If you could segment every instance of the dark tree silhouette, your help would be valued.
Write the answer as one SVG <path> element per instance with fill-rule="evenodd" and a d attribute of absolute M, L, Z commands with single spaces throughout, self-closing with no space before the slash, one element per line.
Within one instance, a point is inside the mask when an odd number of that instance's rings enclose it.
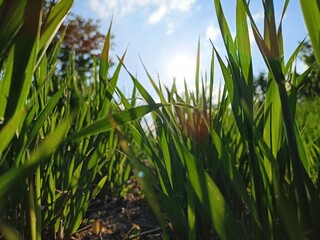
<path fill-rule="evenodd" d="M 316 65 L 312 70 L 310 74 L 309 74 L 303 87 L 301 88 L 299 93 L 301 97 L 303 97 L 307 99 L 313 99 L 317 96 L 320 97 L 320 72 L 319 65 Z M 303 46 L 300 57 L 305 64 L 309 67 L 313 64 L 314 64 L 316 60 L 314 54 L 313 49 L 309 40 L 303 44 Z"/>
<path fill-rule="evenodd" d="M 312 70 L 307 77 L 303 86 L 298 93 L 298 98 L 302 100 L 305 99 L 312 100 L 316 97 L 320 97 L 320 72 L 319 65 L 315 65 Z M 261 73 L 256 77 L 255 77 L 253 82 L 255 90 L 254 95 L 255 98 L 259 98 L 260 102 L 264 100 L 267 89 L 267 76 L 265 73 Z M 310 40 L 307 40 L 303 45 L 300 55 L 300 59 L 309 67 L 314 64 L 316 60 L 314 54 L 313 49 L 311 45 Z"/>
<path fill-rule="evenodd" d="M 260 100 L 261 102 L 265 99 L 265 95 L 267 90 L 267 79 L 266 74 L 261 72 L 262 73 L 259 73 L 258 77 L 255 77 L 253 82 L 254 88 L 254 99 L 259 98 L 259 102 Z"/>

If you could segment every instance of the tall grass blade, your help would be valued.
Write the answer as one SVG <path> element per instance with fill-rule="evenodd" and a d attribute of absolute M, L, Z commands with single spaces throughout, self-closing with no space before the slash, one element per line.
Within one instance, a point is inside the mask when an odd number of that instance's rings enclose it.
<path fill-rule="evenodd" d="M 199 92 L 200 76 L 200 38 L 198 41 L 197 53 L 196 64 L 195 80 L 196 94 L 196 102 L 199 102 Z"/>
<path fill-rule="evenodd" d="M 12 44 L 15 37 L 19 31 L 22 25 L 26 6 L 28 1 L 24 0 L 19 1 L 19 0 L 14 1 L 10 0 L 3 0 L 0 5 L 0 69 L 2 66 L 3 60 L 5 59 L 5 55 L 11 44 Z"/>
<path fill-rule="evenodd" d="M 300 3 L 303 14 L 308 31 L 312 46 L 314 50 L 315 57 L 317 61 L 319 66 L 320 66 L 320 24 L 319 26 L 320 18 L 320 4 L 319 0 L 300 0 Z"/>
<path fill-rule="evenodd" d="M 5 116 L 5 120 L 7 120 L 13 116 L 16 110 L 24 106 L 29 92 L 30 87 L 36 61 L 37 50 L 38 44 L 38 37 L 41 18 L 41 14 L 42 0 L 37 0 L 35 1 L 28 1 L 25 12 L 24 17 L 24 23 L 18 35 L 14 46 L 10 51 L 14 51 L 14 60 L 12 76 L 12 81 L 10 86 L 10 90 L 7 103 L 10 107 L 6 109 Z"/>
<path fill-rule="evenodd" d="M 181 160 L 184 166 L 188 173 L 188 181 L 190 181 L 192 188 L 200 202 L 202 206 L 206 206 L 205 211 L 209 214 L 215 229 L 221 238 L 222 239 L 241 239 L 241 234 L 233 215 L 225 201 L 223 196 L 218 188 L 212 179 L 204 169 L 197 163 L 195 158 L 189 151 L 186 147 L 182 145 L 177 137 L 173 136 L 174 143 L 176 147 Z"/>
<path fill-rule="evenodd" d="M 163 105 L 160 104 L 156 104 L 152 105 L 140 106 L 139 107 L 128 109 L 121 112 L 116 113 L 109 116 L 96 121 L 84 128 L 68 137 L 67 141 L 70 141 L 78 138 L 82 138 L 82 137 L 109 131 L 113 129 L 116 126 L 124 125 L 125 124 L 133 121 L 142 117 L 148 113 L 157 109 Z"/>
<path fill-rule="evenodd" d="M 41 33 L 39 41 L 39 53 L 37 66 L 39 64 L 47 49 L 51 42 L 70 10 L 74 2 L 74 0 L 62 0 L 60 1 L 59 1 L 53 6 L 46 17 L 45 22 L 42 24 L 41 29 Z"/>
<path fill-rule="evenodd" d="M 101 81 L 106 84 L 107 84 L 107 75 L 109 67 L 109 52 L 111 44 L 111 32 L 112 22 L 111 20 L 107 35 L 105 40 L 103 49 L 101 54 L 100 61 L 99 75 L 100 81 Z"/>
<path fill-rule="evenodd" d="M 7 122 L 5 126 L 1 128 L 0 133 L 0 139 L 2 139 L 0 143 L 0 157 L 4 151 L 10 143 L 15 134 L 20 126 L 24 120 L 27 114 L 27 112 L 25 108 L 20 109 L 22 110 L 16 111 L 16 112 L 12 118 Z"/>
<path fill-rule="evenodd" d="M 30 156 L 30 160 L 23 165 L 19 166 L 20 167 L 13 168 L 0 176 L 0 210 L 4 207 L 7 197 L 12 193 L 12 189 L 15 189 L 16 186 L 28 176 L 34 174 L 39 164 L 50 156 L 60 143 L 64 137 L 66 132 L 69 127 L 70 121 L 70 117 L 65 120 L 60 124 L 56 131 L 46 138 L 45 140 L 34 153 Z"/>
<path fill-rule="evenodd" d="M 53 110 L 56 105 L 64 92 L 67 85 L 68 84 L 64 84 L 59 91 L 54 94 L 49 101 L 36 118 L 31 127 L 30 133 L 28 135 L 28 141 L 27 145 L 29 145 L 34 138 L 36 136 L 43 125 L 45 121 L 48 116 Z"/>
<path fill-rule="evenodd" d="M 7 105 L 8 98 L 10 90 L 11 85 L 11 81 L 13 72 L 14 52 L 12 51 L 11 51 L 4 66 L 4 69 L 3 76 L 0 82 L 0 115 L 1 121 L 4 121 L 4 116 Z"/>
<path fill-rule="evenodd" d="M 285 86 L 285 73 L 283 71 L 282 55 L 280 47 L 282 43 L 282 36 L 278 39 L 276 34 L 274 14 L 273 1 L 270 0 L 265 2 L 265 10 L 266 14 L 265 23 L 265 39 L 263 39 L 257 29 L 248 7 L 246 9 L 251 22 L 253 31 L 257 44 L 273 78 L 274 84 L 273 90 L 278 92 L 281 105 L 282 115 L 281 117 L 279 110 L 276 114 L 275 117 L 279 119 L 283 116 L 283 120 L 285 129 L 285 134 L 289 151 L 290 160 L 291 160 L 293 168 L 293 183 L 298 194 L 297 198 L 298 210 L 301 215 L 301 222 L 304 227 L 310 226 L 310 220 L 309 206 L 306 185 L 307 178 L 306 177 L 306 171 L 302 166 L 300 154 L 298 149 L 297 136 L 294 130 L 293 113 L 290 107 L 289 101 Z M 270 126 L 270 132 L 271 130 L 271 124 Z"/>

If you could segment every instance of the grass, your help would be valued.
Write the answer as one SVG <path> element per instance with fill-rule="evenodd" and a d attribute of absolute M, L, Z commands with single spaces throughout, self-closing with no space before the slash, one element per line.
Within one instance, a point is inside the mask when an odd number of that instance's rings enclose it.
<path fill-rule="evenodd" d="M 232 37 L 219 0 L 214 1 L 215 9 L 227 54 L 225 62 L 213 44 L 210 73 L 208 77 L 200 77 L 200 43 L 196 60 L 195 91 L 191 91 L 186 85 L 183 93 L 178 92 L 174 83 L 170 88 L 155 81 L 145 68 L 146 74 L 157 95 L 153 97 L 125 66 L 126 50 L 111 74 L 108 63 L 110 46 L 111 23 L 100 59 L 96 59 L 92 84 L 85 87 L 80 85 L 73 62 L 74 56 L 70 55 L 70 66 L 66 79 L 59 79 L 55 76 L 56 60 L 61 44 L 60 40 L 49 54 L 47 49 L 53 37 L 72 5 L 72 0 L 61 0 L 52 9 L 46 21 L 42 21 L 41 1 L 21 1 L 14 3 L 4 0 L 0 4 L 1 21 L 0 40 L 0 117 L 0 232 L 6 239 L 42 239 L 44 229 L 57 239 L 67 238 L 78 229 L 90 204 L 103 188 L 119 189 L 131 177 L 136 177 L 161 226 L 167 225 L 168 220 L 177 239 L 314 239 L 320 235 L 319 172 L 319 132 L 316 124 L 319 120 L 317 102 L 297 102 L 297 91 L 302 87 L 310 68 L 298 77 L 293 72 L 293 64 L 303 44 L 299 44 L 286 63 L 283 58 L 282 20 L 290 1 L 285 1 L 281 19 L 276 27 L 273 0 L 264 1 L 265 15 L 264 34 L 260 33 L 254 21 L 246 1 L 238 0 L 236 10 L 236 37 Z M 265 63 L 269 70 L 266 96 L 263 103 L 256 103 L 254 97 L 251 47 L 249 39 L 249 27 L 253 30 L 254 37 Z M 313 46 L 318 46 L 317 29 L 312 19 L 320 16 L 304 1 L 300 1 Z M 135 85 L 132 95 L 129 99 L 117 87 L 120 70 L 126 70 Z M 218 103 L 213 102 L 214 64 L 219 64 L 226 85 L 220 89 Z M 169 239 L 164 227 L 163 238 Z M 152 120 L 142 121 L 149 114 Z M 11 191 L 17 188 L 21 191 Z"/>

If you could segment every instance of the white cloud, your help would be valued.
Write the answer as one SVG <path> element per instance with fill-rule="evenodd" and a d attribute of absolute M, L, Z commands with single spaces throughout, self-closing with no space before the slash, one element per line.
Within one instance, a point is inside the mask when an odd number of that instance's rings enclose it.
<path fill-rule="evenodd" d="M 88 1 L 90 6 L 92 10 L 98 14 L 100 18 L 108 18 L 114 15 L 118 19 L 122 18 L 131 13 L 147 12 L 146 22 L 149 24 L 156 24 L 162 21 L 162 20 L 170 18 L 171 14 L 179 12 L 186 12 L 190 11 L 195 4 L 197 0 L 92 0 Z M 167 21 L 167 32 L 171 33 L 174 29 L 172 23 L 170 26 L 170 21 Z"/>
<path fill-rule="evenodd" d="M 171 4 L 172 11 L 173 10 L 177 10 L 183 12 L 189 11 L 193 5 L 196 1 L 196 0 L 169 0 L 164 2 L 172 3 Z"/>
<path fill-rule="evenodd" d="M 221 32 L 220 34 L 220 29 L 216 26 L 212 25 L 210 25 L 207 27 L 206 34 L 206 38 L 212 40 L 210 41 L 214 41 L 220 36 Z"/>
<path fill-rule="evenodd" d="M 167 13 L 167 7 L 164 5 L 159 6 L 151 15 L 150 15 L 148 19 L 148 23 L 153 24 L 158 23 Z"/>

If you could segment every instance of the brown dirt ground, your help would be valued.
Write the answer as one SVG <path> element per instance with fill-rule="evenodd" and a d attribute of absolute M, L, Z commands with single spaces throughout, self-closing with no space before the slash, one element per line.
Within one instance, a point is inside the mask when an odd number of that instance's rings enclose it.
<path fill-rule="evenodd" d="M 75 239 L 80 240 L 80 239 L 87 240 L 92 239 L 96 240 L 121 239 L 158 240 L 162 239 L 162 231 L 164 228 L 168 230 L 169 234 L 172 234 L 168 226 L 160 226 L 149 206 L 147 202 L 144 198 L 139 188 L 135 188 L 135 190 L 128 193 L 122 198 L 99 197 L 92 202 L 86 214 L 86 217 L 77 232 L 72 235 L 70 239 L 75 240 Z"/>

